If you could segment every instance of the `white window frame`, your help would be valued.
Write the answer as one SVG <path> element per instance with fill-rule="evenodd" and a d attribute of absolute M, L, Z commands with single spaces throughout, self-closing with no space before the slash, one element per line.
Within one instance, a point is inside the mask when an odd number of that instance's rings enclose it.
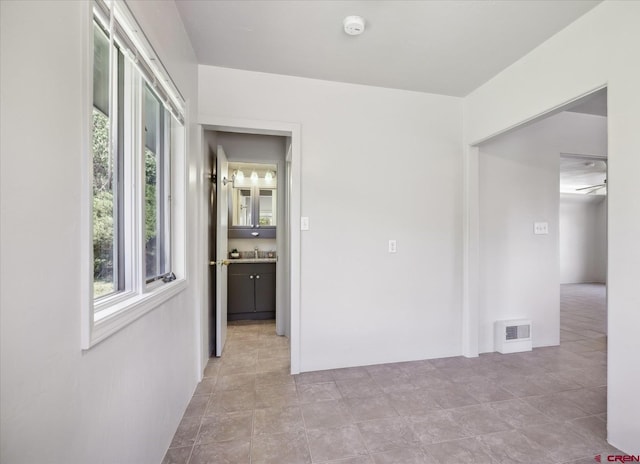
<path fill-rule="evenodd" d="M 158 157 L 163 159 L 156 168 L 156 176 L 161 178 L 162 188 L 160 192 L 156 192 L 158 201 L 160 208 L 155 212 L 158 213 L 163 209 L 163 217 L 168 215 L 168 225 L 164 222 L 158 224 L 158 232 L 165 240 L 168 236 L 168 242 L 164 240 L 157 243 L 157 247 L 162 247 L 162 253 L 166 253 L 165 259 L 169 260 L 169 269 L 168 273 L 159 274 L 150 279 L 146 276 L 146 269 L 144 273 L 145 283 L 148 288 L 162 284 L 161 280 L 168 274 L 172 272 L 171 266 L 172 262 L 171 230 L 172 216 L 171 192 L 172 186 L 171 174 L 172 170 L 171 122 L 173 122 L 171 114 L 167 109 L 163 107 L 160 97 L 153 95 L 158 99 L 163 116 L 161 120 L 162 132 L 160 137 L 162 137 L 162 143 L 158 145 L 157 149 L 161 149 L 161 153 L 155 153 Z M 148 83 L 142 82 L 139 92 L 144 93 L 145 87 L 149 87 L 150 91 L 153 92 L 153 88 Z M 146 144 L 144 131 L 142 131 L 142 154 L 146 149 Z M 146 197 L 144 190 L 145 181 L 143 185 L 142 191 L 143 199 L 142 207 L 144 213 Z M 146 259 L 145 247 L 143 242 L 142 251 L 142 258 L 146 268 Z M 141 158 L 141 169 L 144 174 L 145 170 L 144 162 L 144 153 Z M 143 119 L 143 128 L 147 119 L 144 114 L 144 102 L 143 105 Z M 156 213 L 156 220 L 160 222 L 160 216 Z M 143 220 L 143 234 L 145 225 Z M 160 231 L 160 227 L 165 230 Z M 163 194 L 161 198 L 159 194 Z M 168 188 L 168 195 L 166 191 Z"/>
<path fill-rule="evenodd" d="M 171 111 L 165 126 L 171 152 L 169 170 L 171 191 L 168 208 L 171 219 L 169 229 L 171 271 L 177 276 L 175 280 L 166 283 L 160 280 L 147 284 L 145 271 L 144 222 L 145 203 L 144 186 L 144 122 L 143 93 L 145 82 L 141 73 L 125 55 L 124 84 L 125 88 L 124 103 L 124 206 L 124 253 L 125 279 L 124 290 L 95 300 L 93 294 L 93 205 L 92 142 L 93 80 L 93 31 L 94 13 L 93 2 L 86 2 L 86 26 L 84 36 L 84 54 L 85 60 L 83 86 L 84 99 L 83 112 L 87 123 L 83 136 L 83 205 L 82 222 L 83 230 L 81 267 L 86 278 L 82 286 L 81 348 L 86 350 L 94 346 L 187 288 L 186 271 L 186 251 L 184 241 L 186 230 L 186 123 L 177 122 L 176 115 L 185 120 L 184 103 L 163 66 L 156 57 L 152 60 L 154 76 L 164 82 L 164 92 L 172 98 Z M 152 48 L 125 4 L 115 0 L 111 5 L 121 25 L 136 32 L 135 42 L 138 59 L 146 59 L 150 56 L 155 56 Z"/>

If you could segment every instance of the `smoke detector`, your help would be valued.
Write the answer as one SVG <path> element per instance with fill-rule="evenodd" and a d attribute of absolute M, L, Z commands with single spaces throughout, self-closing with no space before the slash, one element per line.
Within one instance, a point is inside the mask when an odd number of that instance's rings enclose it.
<path fill-rule="evenodd" d="M 344 19 L 343 24 L 345 33 L 349 35 L 359 35 L 363 33 L 365 29 L 365 22 L 363 18 L 359 16 L 349 16 Z"/>

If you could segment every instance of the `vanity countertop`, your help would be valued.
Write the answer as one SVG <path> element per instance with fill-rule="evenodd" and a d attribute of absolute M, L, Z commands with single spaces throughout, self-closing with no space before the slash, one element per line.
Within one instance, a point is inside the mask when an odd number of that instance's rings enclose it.
<path fill-rule="evenodd" d="M 228 260 L 229 264 L 244 263 L 275 263 L 277 260 L 277 258 L 231 258 L 229 259 Z"/>

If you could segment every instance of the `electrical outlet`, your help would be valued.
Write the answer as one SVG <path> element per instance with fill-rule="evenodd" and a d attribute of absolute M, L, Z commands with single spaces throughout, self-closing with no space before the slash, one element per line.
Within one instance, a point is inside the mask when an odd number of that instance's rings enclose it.
<path fill-rule="evenodd" d="M 389 240 L 388 243 L 388 252 L 391 253 L 396 253 L 397 251 L 397 244 L 396 240 Z"/>
<path fill-rule="evenodd" d="M 548 227 L 548 223 L 546 222 L 535 222 L 534 225 L 534 234 L 539 235 L 545 235 L 549 233 Z"/>

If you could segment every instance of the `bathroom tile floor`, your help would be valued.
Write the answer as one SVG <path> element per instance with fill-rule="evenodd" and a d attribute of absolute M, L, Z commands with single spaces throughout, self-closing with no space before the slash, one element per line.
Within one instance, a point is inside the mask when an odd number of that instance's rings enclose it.
<path fill-rule="evenodd" d="M 459 357 L 349 368 L 289 375 L 289 340 L 275 335 L 275 324 L 230 325 L 223 358 L 211 358 L 162 464 L 289 464 L 322 463 L 360 464 L 465 463 L 595 463 L 594 455 L 622 454 L 606 442 L 606 323 L 605 288 L 601 285 L 565 285 L 561 291 L 561 346 L 535 349 L 531 352 L 505 355 L 491 353 L 472 359 Z"/>

